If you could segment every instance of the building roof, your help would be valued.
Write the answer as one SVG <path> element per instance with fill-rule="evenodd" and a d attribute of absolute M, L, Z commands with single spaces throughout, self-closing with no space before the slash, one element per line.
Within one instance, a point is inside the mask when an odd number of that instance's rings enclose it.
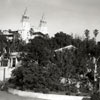
<path fill-rule="evenodd" d="M 69 50 L 73 48 L 74 50 L 76 47 L 72 45 L 69 45 L 55 50 L 53 51 L 57 52 L 61 51 L 62 52 L 64 50 L 68 49 Z"/>

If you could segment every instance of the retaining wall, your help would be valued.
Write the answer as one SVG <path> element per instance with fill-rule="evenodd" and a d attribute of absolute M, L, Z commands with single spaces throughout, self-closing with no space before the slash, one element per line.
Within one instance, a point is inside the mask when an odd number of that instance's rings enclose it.
<path fill-rule="evenodd" d="M 12 71 L 13 69 L 12 68 L 4 67 L 0 67 L 0 81 L 3 81 L 4 77 L 4 68 L 5 70 L 5 79 L 8 78 L 12 77 L 11 76 Z"/>
<path fill-rule="evenodd" d="M 22 91 L 14 89 L 9 88 L 8 91 L 10 93 L 15 94 L 21 96 L 26 97 L 39 98 L 49 100 L 84 100 L 82 99 L 87 97 L 79 96 L 73 96 L 63 95 L 49 94 L 38 93 L 32 92 Z M 87 98 L 89 98 L 88 96 Z"/>

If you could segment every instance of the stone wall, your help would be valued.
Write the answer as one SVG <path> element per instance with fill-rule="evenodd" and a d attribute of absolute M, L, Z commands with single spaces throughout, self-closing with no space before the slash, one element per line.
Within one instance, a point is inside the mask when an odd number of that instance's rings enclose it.
<path fill-rule="evenodd" d="M 82 98 L 88 98 L 90 97 L 77 96 L 73 96 L 63 95 L 49 94 L 38 93 L 32 92 L 23 91 L 9 88 L 8 91 L 8 92 L 12 94 L 21 96 L 26 97 L 39 98 L 49 100 L 85 100 Z"/>
<path fill-rule="evenodd" d="M 5 76 L 5 79 L 8 78 L 12 77 L 11 76 L 12 71 L 13 69 L 12 68 L 4 67 L 0 67 L 0 81 L 3 81 Z M 4 72 L 5 69 L 5 74 Z"/>

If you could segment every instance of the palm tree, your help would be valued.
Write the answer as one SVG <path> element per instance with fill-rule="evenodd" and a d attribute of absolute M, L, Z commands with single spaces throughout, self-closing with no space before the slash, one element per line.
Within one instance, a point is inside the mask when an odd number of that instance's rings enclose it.
<path fill-rule="evenodd" d="M 94 62 L 94 67 L 95 65 L 94 72 L 94 79 L 95 85 L 94 89 L 96 89 L 97 76 L 97 64 L 98 58 L 94 57 L 93 56 Z M 94 37 L 96 44 L 97 46 L 97 43 L 96 38 L 99 33 L 100 32 L 96 29 L 93 31 Z M 95 50 L 95 52 L 96 52 L 96 51 Z"/>
<path fill-rule="evenodd" d="M 86 38 L 89 39 L 89 37 L 90 31 L 87 29 L 86 28 L 84 35 L 85 33 Z"/>
<path fill-rule="evenodd" d="M 93 32 L 95 40 L 96 42 L 96 38 L 99 33 L 99 32 L 96 28 Z"/>

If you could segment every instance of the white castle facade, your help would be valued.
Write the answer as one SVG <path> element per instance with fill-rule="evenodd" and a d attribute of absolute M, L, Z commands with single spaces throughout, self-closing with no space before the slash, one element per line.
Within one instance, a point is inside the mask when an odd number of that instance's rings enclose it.
<path fill-rule="evenodd" d="M 31 25 L 29 16 L 25 13 L 27 13 L 27 8 L 24 12 L 24 14 L 22 16 L 21 21 L 21 25 L 20 29 L 17 30 L 20 35 L 20 38 L 26 42 L 26 43 L 30 40 L 28 39 L 32 39 L 36 36 L 38 36 L 38 34 L 35 34 L 33 33 L 40 32 L 45 35 L 48 34 L 47 23 L 43 14 L 42 17 L 40 20 L 38 27 L 34 27 Z M 15 35 L 11 32 L 10 34 L 9 30 L 4 30 L 2 31 L 4 35 L 7 35 L 9 39 L 11 38 L 12 40 L 12 36 L 10 35 Z M 14 30 L 13 32 L 15 32 Z"/>
<path fill-rule="evenodd" d="M 26 14 L 27 9 L 26 9 L 22 17 L 21 23 L 22 25 L 22 27 L 20 31 L 21 38 L 25 41 L 28 42 L 28 40 L 33 38 L 35 37 L 30 34 L 30 30 L 32 29 L 34 33 L 36 32 L 40 32 L 44 34 L 48 34 L 47 26 L 47 22 L 45 21 L 44 14 L 41 19 L 38 27 L 31 27 L 29 15 L 28 17 Z"/>
<path fill-rule="evenodd" d="M 44 18 L 44 14 L 42 17 L 40 21 L 40 23 L 38 27 L 32 27 L 30 23 L 30 19 L 29 16 L 26 15 L 26 13 L 27 9 L 26 9 L 22 17 L 21 22 L 21 27 L 20 29 L 16 31 L 8 30 L 2 30 L 1 32 L 2 34 L 0 35 L 5 35 L 8 41 L 9 40 L 13 41 L 13 39 L 15 39 L 16 34 L 20 34 L 20 38 L 25 41 L 26 41 L 26 44 L 29 40 L 30 39 L 31 39 L 35 37 L 37 35 L 39 35 L 35 33 L 37 32 L 41 32 L 43 34 L 48 34 L 47 27 L 46 28 L 47 23 Z M 13 52 L 9 51 L 10 55 L 9 54 L 9 58 L 4 58 L 4 55 L 0 55 L 0 81 L 2 81 L 6 78 L 10 78 L 11 77 L 11 73 L 14 68 L 18 66 L 20 66 L 21 61 L 18 60 L 19 56 L 20 56 L 20 52 Z M 4 54 L 5 54 L 7 53 L 5 47 L 4 50 Z M 33 34 L 33 35 L 31 34 L 32 32 Z"/>

